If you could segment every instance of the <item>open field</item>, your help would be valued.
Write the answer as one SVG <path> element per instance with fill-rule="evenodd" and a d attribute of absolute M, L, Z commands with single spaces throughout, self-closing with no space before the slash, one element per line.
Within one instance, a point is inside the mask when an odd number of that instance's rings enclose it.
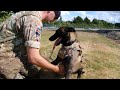
<path fill-rule="evenodd" d="M 77 31 L 78 37 L 79 42 L 80 40 L 81 45 L 84 49 L 83 48 L 83 53 L 85 60 L 85 67 L 86 73 L 80 78 L 85 79 L 120 79 L 120 48 L 120 44 L 118 44 L 114 41 L 104 36 L 97 33 L 81 32 L 82 31 L 78 32 Z M 42 32 L 41 45 L 40 51 L 41 55 L 48 59 L 50 62 L 53 61 L 49 59 L 54 42 L 50 42 L 48 39 L 54 32 L 55 31 L 50 31 L 46 30 Z M 56 47 L 52 56 L 52 59 L 55 59 L 57 55 L 58 49 L 59 51 L 60 46 L 59 46 L 57 47 Z M 73 80 L 75 77 L 75 75 L 73 75 Z"/>

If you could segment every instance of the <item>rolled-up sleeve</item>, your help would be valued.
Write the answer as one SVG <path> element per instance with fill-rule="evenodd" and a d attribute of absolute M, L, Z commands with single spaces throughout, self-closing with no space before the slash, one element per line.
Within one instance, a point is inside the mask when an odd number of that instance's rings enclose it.
<path fill-rule="evenodd" d="M 26 16 L 28 17 L 24 17 L 24 22 L 23 33 L 25 41 L 25 46 L 27 46 L 35 48 L 40 48 L 40 41 L 42 29 L 42 21 L 38 18 L 35 16 Z"/>

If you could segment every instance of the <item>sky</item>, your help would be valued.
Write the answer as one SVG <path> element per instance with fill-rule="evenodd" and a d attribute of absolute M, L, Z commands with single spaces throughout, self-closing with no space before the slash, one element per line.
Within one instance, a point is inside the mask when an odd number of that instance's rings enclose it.
<path fill-rule="evenodd" d="M 88 17 L 91 21 L 95 18 L 99 20 L 104 20 L 111 23 L 120 23 L 120 11 L 61 11 L 62 20 L 65 21 L 72 21 L 74 18 L 75 17 L 79 16 L 84 19 L 86 17 Z"/>

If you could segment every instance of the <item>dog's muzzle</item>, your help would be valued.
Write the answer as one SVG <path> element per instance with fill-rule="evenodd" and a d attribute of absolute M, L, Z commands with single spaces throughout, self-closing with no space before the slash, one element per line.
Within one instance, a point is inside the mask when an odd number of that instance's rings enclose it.
<path fill-rule="evenodd" d="M 54 41 L 55 40 L 59 37 L 57 33 L 56 33 L 49 38 L 50 41 Z"/>

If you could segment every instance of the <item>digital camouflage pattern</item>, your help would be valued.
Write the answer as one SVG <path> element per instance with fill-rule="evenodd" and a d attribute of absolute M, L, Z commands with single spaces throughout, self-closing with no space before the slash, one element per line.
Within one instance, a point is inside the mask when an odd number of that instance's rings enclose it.
<path fill-rule="evenodd" d="M 41 15 L 40 17 L 41 13 L 40 11 L 22 11 L 13 15 L 5 21 L 0 25 L 0 77 L 8 79 L 11 79 L 24 78 L 24 76 L 29 76 L 31 77 L 37 74 L 35 73 L 39 71 L 38 70 L 37 66 L 30 64 L 27 59 L 26 50 L 26 46 L 37 48 L 40 48 L 40 40 L 43 24 L 42 26 Z"/>

